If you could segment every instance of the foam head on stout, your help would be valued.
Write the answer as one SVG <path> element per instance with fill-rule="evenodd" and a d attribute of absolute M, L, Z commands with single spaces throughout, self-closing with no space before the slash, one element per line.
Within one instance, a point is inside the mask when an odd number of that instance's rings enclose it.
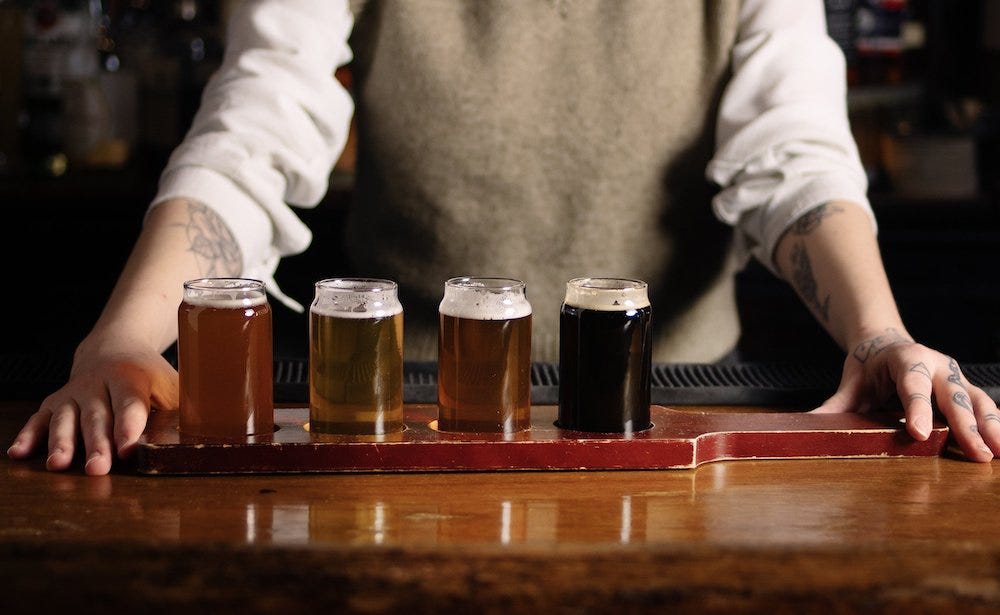
<path fill-rule="evenodd" d="M 560 316 L 560 376 L 558 425 L 565 429 L 600 432 L 631 432 L 648 428 L 650 424 L 651 317 L 652 313 L 645 281 L 620 278 L 578 278 L 568 281 Z"/>
<path fill-rule="evenodd" d="M 185 282 L 183 299 L 178 309 L 178 363 L 180 402 L 180 431 L 182 435 L 221 439 L 236 439 L 273 432 L 273 371 L 271 311 L 263 283 L 257 280 L 237 278 L 204 278 Z"/>
<path fill-rule="evenodd" d="M 330 278 L 316 283 L 314 300 L 310 308 L 309 328 L 310 342 L 310 428 L 311 432 L 380 435 L 403 430 L 403 310 L 398 298 L 396 283 L 389 280 L 361 278 Z"/>
<path fill-rule="evenodd" d="M 530 347 L 532 310 L 526 296 L 524 281 L 506 278 L 460 277 L 446 281 L 444 296 L 440 304 L 438 375 L 438 428 L 447 431 L 512 433 L 530 427 Z"/>

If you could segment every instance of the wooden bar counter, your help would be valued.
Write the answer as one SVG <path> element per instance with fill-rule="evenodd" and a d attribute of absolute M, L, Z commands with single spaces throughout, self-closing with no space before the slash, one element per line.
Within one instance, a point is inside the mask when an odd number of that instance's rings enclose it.
<path fill-rule="evenodd" d="M 5 613 L 93 612 L 406 613 L 494 612 L 615 613 L 693 611 L 707 613 L 780 612 L 991 612 L 1000 612 L 1000 483 L 994 477 L 996 464 L 976 464 L 949 457 L 719 461 L 688 470 L 562 471 L 146 476 L 121 463 L 106 477 L 85 477 L 79 463 L 65 473 L 46 472 L 42 455 L 27 462 L 0 461 L 0 610 Z M 0 404 L 0 439 L 9 444 L 35 404 L 20 401 Z"/>

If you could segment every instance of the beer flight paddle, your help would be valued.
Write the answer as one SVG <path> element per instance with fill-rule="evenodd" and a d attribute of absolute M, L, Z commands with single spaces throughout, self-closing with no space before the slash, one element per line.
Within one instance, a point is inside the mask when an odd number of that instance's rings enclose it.
<path fill-rule="evenodd" d="M 647 470 L 691 469 L 705 463 L 726 460 L 765 459 L 898 457 L 939 456 L 944 450 L 949 428 L 936 422 L 927 441 L 917 442 L 907 434 L 897 415 L 889 413 L 816 414 L 800 412 L 707 412 L 651 405 L 651 428 L 627 434 L 570 431 L 556 427 L 557 406 L 532 406 L 530 428 L 513 434 L 439 431 L 436 427 L 437 405 L 405 404 L 403 431 L 381 436 L 313 434 L 308 431 L 309 408 L 275 408 L 275 432 L 246 438 L 242 441 L 210 442 L 180 436 L 175 412 L 154 411 L 136 451 L 136 471 L 149 475 L 293 473 L 536 471 Z"/>
<path fill-rule="evenodd" d="M 568 281 L 560 318 L 560 388 L 558 405 L 531 405 L 530 352 L 532 310 L 521 279 L 460 277 L 448 279 L 439 309 L 438 404 L 403 404 L 403 314 L 395 281 L 369 278 L 331 278 L 319 281 L 310 311 L 310 407 L 271 409 L 271 316 L 262 282 L 237 278 L 203 279 L 188 281 L 179 311 L 180 412 L 152 412 L 136 454 L 138 472 L 151 475 L 251 473 L 690 469 L 704 463 L 729 459 L 935 456 L 944 450 L 948 427 L 936 424 L 924 443 L 911 439 L 897 417 L 884 414 L 814 414 L 797 412 L 735 413 L 681 411 L 650 403 L 651 310 L 645 281 L 616 278 L 578 278 Z"/>

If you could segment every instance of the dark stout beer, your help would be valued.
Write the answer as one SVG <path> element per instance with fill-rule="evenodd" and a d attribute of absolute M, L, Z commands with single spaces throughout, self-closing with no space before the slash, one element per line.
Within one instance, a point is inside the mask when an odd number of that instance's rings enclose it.
<path fill-rule="evenodd" d="M 254 280 L 226 278 L 193 280 L 184 284 L 184 297 L 178 309 L 178 363 L 180 398 L 180 431 L 182 435 L 228 440 L 273 433 L 273 373 L 271 312 L 262 282 Z"/>
<path fill-rule="evenodd" d="M 317 433 L 363 434 L 378 435 L 401 431 L 403 427 L 403 312 L 397 297 L 397 285 L 387 280 L 351 279 L 330 279 L 317 282 L 315 299 L 310 309 L 309 331 L 310 337 L 310 432 Z"/>
<path fill-rule="evenodd" d="M 531 307 L 525 296 L 523 281 L 492 278 L 455 278 L 446 283 L 445 295 L 440 307 L 438 374 L 438 428 L 445 431 L 513 433 L 530 427 Z"/>
<path fill-rule="evenodd" d="M 640 281 L 602 278 L 584 278 L 569 281 L 560 316 L 560 376 L 558 424 L 560 428 L 596 432 L 631 432 L 650 427 L 651 310 L 644 283 Z"/>

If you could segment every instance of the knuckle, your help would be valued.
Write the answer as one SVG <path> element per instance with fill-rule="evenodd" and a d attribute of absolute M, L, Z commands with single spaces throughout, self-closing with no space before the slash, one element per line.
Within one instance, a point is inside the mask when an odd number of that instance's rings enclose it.
<path fill-rule="evenodd" d="M 131 395 L 124 396 L 116 400 L 113 407 L 120 412 L 134 410 L 143 405 L 142 397 L 134 394 L 129 394 Z"/>

